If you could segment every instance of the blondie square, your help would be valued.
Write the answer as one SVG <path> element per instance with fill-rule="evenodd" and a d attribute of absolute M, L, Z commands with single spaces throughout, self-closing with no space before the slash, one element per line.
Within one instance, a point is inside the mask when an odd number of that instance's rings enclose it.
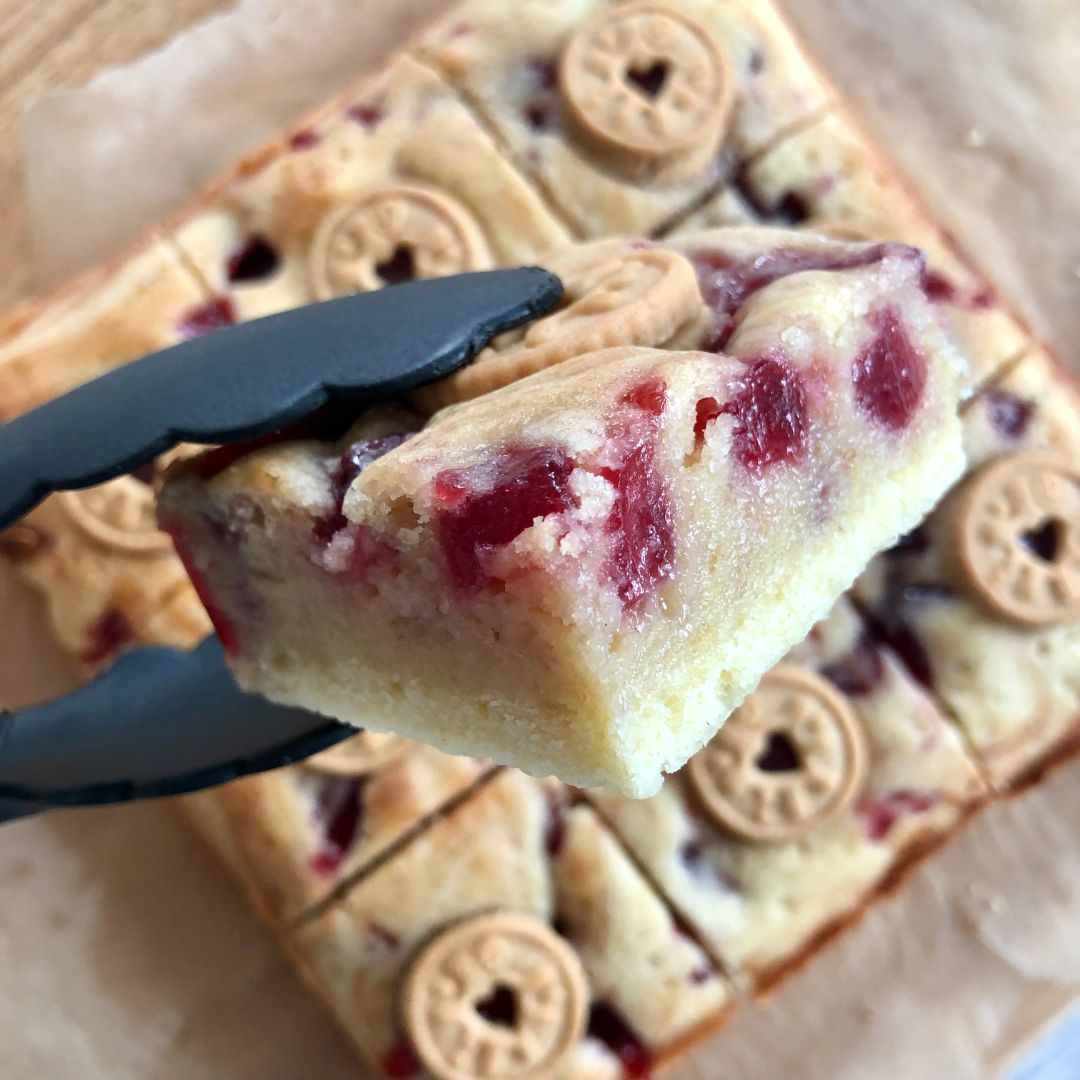
<path fill-rule="evenodd" d="M 681 916 L 735 976 L 758 993 L 766 990 L 811 953 L 815 946 L 855 916 L 913 858 L 946 836 L 985 794 L 985 786 L 957 730 L 845 599 L 773 670 L 707 746 L 651 799 L 637 801 L 595 792 L 589 795 Z"/>
<path fill-rule="evenodd" d="M 721 1024 L 733 1006 L 732 990 L 699 946 L 689 939 L 593 812 L 585 806 L 568 806 L 565 789 L 506 770 L 302 928 L 291 944 L 291 953 L 377 1075 L 392 1080 L 428 1077 L 455 1080 L 480 1076 L 551 1076 L 569 1080 L 645 1075 Z"/>
<path fill-rule="evenodd" d="M 568 235 L 527 182 L 500 156 L 492 139 L 435 73 L 413 59 L 400 57 L 318 112 L 292 134 L 213 186 L 195 210 L 172 223 L 175 239 L 233 319 L 239 321 L 349 293 L 420 278 L 534 262 L 542 252 L 566 244 Z"/>
<path fill-rule="evenodd" d="M 855 595 L 915 675 L 939 699 L 964 730 L 995 784 L 1008 788 L 1035 772 L 1060 744 L 1078 730 L 1080 684 L 1080 404 L 1073 381 L 1042 349 L 1036 349 L 978 396 L 964 410 L 963 427 L 970 472 L 934 513 L 890 551 L 877 557 L 857 584 Z"/>
<path fill-rule="evenodd" d="M 804 57 L 774 5 L 758 0 L 673 0 L 663 3 L 614 3 L 607 0 L 527 0 L 509 5 L 498 0 L 465 0 L 419 38 L 417 53 L 445 74 L 490 126 L 513 161 L 546 192 L 579 238 L 651 233 L 713 189 L 736 162 L 759 152 L 788 129 L 816 114 L 832 96 Z"/>

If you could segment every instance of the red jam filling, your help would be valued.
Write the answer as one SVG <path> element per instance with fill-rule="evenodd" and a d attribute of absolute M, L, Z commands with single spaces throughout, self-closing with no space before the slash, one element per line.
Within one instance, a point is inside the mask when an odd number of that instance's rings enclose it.
<path fill-rule="evenodd" d="M 197 595 L 211 621 L 218 638 L 226 654 L 231 656 L 236 655 L 239 650 L 239 637 L 235 623 L 218 605 L 213 597 L 206 577 L 195 562 L 190 550 L 177 529 L 164 521 L 161 526 L 172 535 L 173 544 Z"/>
<path fill-rule="evenodd" d="M 798 771 L 802 766 L 802 758 L 795 744 L 782 731 L 774 731 L 769 733 L 763 749 L 755 760 L 755 767 L 762 772 L 771 773 L 781 773 Z"/>
<path fill-rule="evenodd" d="M 795 191 L 787 191 L 779 199 L 767 201 L 751 182 L 749 175 L 751 161 L 743 161 L 732 171 L 729 181 L 730 187 L 760 220 L 779 225 L 793 226 L 804 223 L 811 217 L 812 211 L 806 199 Z"/>
<path fill-rule="evenodd" d="M 81 655 L 81 659 L 86 665 L 95 666 L 102 664 L 135 638 L 133 629 L 123 614 L 118 611 L 111 610 L 103 614 L 90 630 L 88 643 Z"/>
<path fill-rule="evenodd" d="M 921 258 L 914 249 L 895 244 L 880 244 L 859 249 L 842 251 L 780 248 L 765 252 L 744 260 L 734 260 L 725 253 L 712 251 L 695 252 L 689 256 L 697 274 L 699 286 L 703 300 L 718 316 L 732 316 L 748 298 L 761 289 L 786 276 L 805 271 L 841 271 L 873 265 L 888 256 L 901 254 Z M 700 347 L 706 350 L 720 351 L 724 348 L 732 330 L 731 318 L 722 318 Z"/>
<path fill-rule="evenodd" d="M 181 338 L 188 339 L 234 324 L 236 320 L 233 306 L 229 298 L 219 296 L 202 305 L 188 311 L 180 320 L 177 329 Z"/>
<path fill-rule="evenodd" d="M 400 432 L 356 441 L 343 452 L 330 476 L 330 491 L 332 508 L 327 514 L 315 519 L 312 530 L 315 540 L 322 545 L 329 544 L 338 531 L 348 525 L 343 510 L 343 504 L 346 493 L 358 475 L 370 464 L 399 446 L 410 437 L 410 433 Z"/>
<path fill-rule="evenodd" d="M 280 264 L 280 258 L 276 249 L 266 238 L 260 235 L 254 235 L 228 257 L 226 268 L 228 280 L 232 283 L 263 280 L 275 273 Z"/>
<path fill-rule="evenodd" d="M 739 462 L 749 470 L 760 471 L 780 462 L 797 462 L 805 456 L 809 423 L 805 388 L 801 374 L 779 359 L 763 358 L 750 364 L 745 374 L 734 381 L 735 394 L 723 406 L 711 397 L 698 401 L 695 432 L 700 444 L 708 423 L 720 415 L 730 415 L 735 418 L 732 434 L 732 451 Z"/>
<path fill-rule="evenodd" d="M 695 837 L 683 843 L 679 850 L 679 854 L 688 871 L 701 883 L 715 888 L 719 891 L 736 893 L 740 891 L 739 883 L 728 873 L 706 857 L 707 843 L 701 837 Z M 684 936 L 691 936 L 688 931 L 684 930 Z"/>
<path fill-rule="evenodd" d="M 643 97 L 649 100 L 653 100 L 658 97 L 667 81 L 670 71 L 669 65 L 661 59 L 647 66 L 630 66 L 625 73 L 625 80 L 637 89 Z"/>
<path fill-rule="evenodd" d="M 938 799 L 937 794 L 900 789 L 889 793 L 878 799 L 865 801 L 859 805 L 858 811 L 863 821 L 864 829 L 868 838 L 876 842 L 884 841 L 901 818 L 911 813 L 923 813 L 931 809 L 936 805 Z"/>
<path fill-rule="evenodd" d="M 370 103 L 357 103 L 346 109 L 346 117 L 368 128 L 375 128 L 384 119 L 384 110 L 382 104 Z"/>
<path fill-rule="evenodd" d="M 1014 441 L 1019 440 L 1027 430 L 1035 410 L 1034 402 L 1023 399 L 1012 393 L 998 389 L 989 389 L 983 397 L 988 419 L 993 428 L 1005 438 Z"/>
<path fill-rule="evenodd" d="M 559 788 L 547 792 L 547 817 L 544 836 L 545 849 L 549 857 L 556 857 L 561 850 L 566 837 L 567 823 L 567 811 L 568 797 L 563 789 Z"/>
<path fill-rule="evenodd" d="M 412 1050 L 406 1042 L 400 1041 L 387 1054 L 382 1063 L 382 1073 L 390 1080 L 406 1080 L 420 1073 L 421 1067 L 419 1062 Z"/>
<path fill-rule="evenodd" d="M 655 464 L 656 443 L 667 398 L 666 385 L 653 376 L 631 388 L 623 397 L 623 404 L 633 410 L 617 436 L 623 440 L 624 456 L 619 467 L 601 469 L 599 473 L 616 488 L 616 496 L 604 530 L 612 539 L 606 570 L 624 607 L 633 608 L 648 596 L 662 580 L 670 576 L 674 569 L 675 535 L 674 514 L 666 484 Z"/>
<path fill-rule="evenodd" d="M 536 132 L 543 132 L 550 128 L 555 117 L 557 76 L 555 65 L 547 59 L 535 58 L 526 62 L 525 71 L 533 89 L 521 106 L 523 114 L 530 129 Z"/>
<path fill-rule="evenodd" d="M 931 269 L 925 269 L 922 280 L 922 288 L 927 298 L 934 302 L 948 304 L 973 310 L 984 310 L 994 305 L 995 299 L 992 291 L 985 286 L 972 293 L 964 291 L 939 272 Z"/>
<path fill-rule="evenodd" d="M 625 1076 L 639 1080 L 647 1080 L 653 1073 L 653 1061 L 650 1053 L 619 1012 L 606 1002 L 596 1002 L 591 1007 L 586 1034 L 586 1038 L 592 1038 L 604 1043 L 619 1061 Z"/>
<path fill-rule="evenodd" d="M 885 666 L 880 647 L 868 631 L 864 631 L 854 646 L 849 652 L 825 665 L 820 673 L 848 696 L 857 697 L 868 695 L 878 686 L 885 676 Z"/>
<path fill-rule="evenodd" d="M 311 867 L 315 872 L 328 877 L 335 875 L 355 842 L 360 830 L 363 815 L 362 794 L 368 777 L 334 777 L 324 777 L 316 799 L 313 815 L 321 834 L 318 849 L 311 858 Z"/>
<path fill-rule="evenodd" d="M 872 316 L 875 335 L 853 362 L 852 373 L 856 403 L 860 409 L 878 423 L 892 430 L 901 430 L 911 421 L 921 401 L 927 380 L 927 366 L 925 358 L 909 339 L 898 311 L 890 306 L 880 310 Z"/>
<path fill-rule="evenodd" d="M 1056 563 L 1066 539 L 1064 523 L 1057 519 L 1049 519 L 1039 527 L 1019 533 L 1017 539 L 1021 546 L 1038 559 L 1049 564 Z"/>
<path fill-rule="evenodd" d="M 294 151 L 301 151 L 310 149 L 321 143 L 321 137 L 318 132 L 313 129 L 307 128 L 296 132 L 291 135 L 288 141 L 288 148 Z"/>
<path fill-rule="evenodd" d="M 464 469 L 443 470 L 434 480 L 434 494 L 442 506 L 438 524 L 439 541 L 450 579 L 461 589 L 474 592 L 496 580 L 485 569 L 486 558 L 493 549 L 511 542 L 540 518 L 564 511 L 578 503 L 568 484 L 575 465 L 559 447 L 514 447 L 505 448 L 489 463 Z"/>

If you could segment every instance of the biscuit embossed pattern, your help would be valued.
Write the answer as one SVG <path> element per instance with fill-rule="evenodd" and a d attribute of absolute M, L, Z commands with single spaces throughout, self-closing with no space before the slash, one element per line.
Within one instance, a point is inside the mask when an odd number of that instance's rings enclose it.
<path fill-rule="evenodd" d="M 1023 626 L 1048 626 L 1080 619 L 1080 470 L 1072 463 L 1049 454 L 1028 452 L 1006 456 L 988 465 L 971 480 L 957 507 L 956 550 L 963 575 L 978 598 L 1001 616 Z"/>
<path fill-rule="evenodd" d="M 632 175 L 663 167 L 668 182 L 696 173 L 711 156 L 724 131 L 733 101 L 733 84 L 721 47 L 707 27 L 684 12 L 662 4 L 642 3 L 602 11 L 578 28 L 568 42 L 559 71 L 559 85 L 568 108 L 585 137 L 598 143 L 617 167 Z"/>
<path fill-rule="evenodd" d="M 758 689 L 732 715 L 703 751 L 694 756 L 688 766 L 690 778 L 707 811 L 722 825 L 751 840 L 783 842 L 798 838 L 844 810 L 857 795 L 866 770 L 866 750 L 859 722 L 844 697 L 811 670 L 785 663 L 767 673 Z"/>
<path fill-rule="evenodd" d="M 374 189 L 353 202 L 331 211 L 319 226 L 312 241 L 311 268 L 314 295 L 322 300 L 410 280 L 442 276 L 491 268 L 492 259 L 482 233 L 467 209 L 444 193 L 413 183 Z"/>
<path fill-rule="evenodd" d="M 538 1080 L 552 1075 L 574 1049 L 584 1029 L 589 993 L 577 953 L 546 924 L 529 916 L 504 911 L 472 917 L 441 932 L 421 950 L 412 963 L 403 987 L 403 1013 L 412 1043 L 420 1057 L 439 1080 L 500 1080 L 507 1077 Z"/>
<path fill-rule="evenodd" d="M 561 278 L 565 291 L 559 310 L 518 330 L 507 333 L 482 352 L 472 364 L 416 395 L 417 404 L 428 410 L 480 396 L 550 366 L 583 353 L 619 345 L 662 346 L 704 310 L 693 266 L 683 255 L 656 247 L 617 253 L 601 248 L 592 259 L 573 250 L 566 258 L 556 255 L 545 261 Z"/>
<path fill-rule="evenodd" d="M 165 554 L 173 550 L 169 535 L 158 528 L 155 513 L 154 493 L 151 487 L 132 477 L 124 476 L 93 488 L 61 493 L 56 498 L 71 521 L 80 531 L 99 544 L 125 554 L 148 556 Z"/>

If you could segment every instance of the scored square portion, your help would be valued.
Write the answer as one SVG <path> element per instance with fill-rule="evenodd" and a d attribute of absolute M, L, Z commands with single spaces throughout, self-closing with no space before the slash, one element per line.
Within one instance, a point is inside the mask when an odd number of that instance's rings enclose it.
<path fill-rule="evenodd" d="M 0 553 L 45 600 L 53 633 L 62 646 L 90 672 L 105 667 L 122 651 L 143 644 L 163 644 L 190 649 L 211 632 L 211 626 L 168 536 L 157 527 L 152 486 L 128 474 L 89 489 L 59 493 L 45 500 L 21 521 L 0 533 Z"/>
<path fill-rule="evenodd" d="M 273 924 L 291 923 L 324 899 L 343 882 L 363 872 L 435 812 L 477 783 L 492 767 L 474 758 L 454 757 L 389 734 L 363 732 L 297 765 L 256 775 L 190 796 L 184 803 L 188 813 L 244 887 L 260 912 Z"/>
<path fill-rule="evenodd" d="M 799 49 L 774 5 L 758 0 L 669 0 L 663 3 L 613 3 L 602 0 L 531 0 L 510 4 L 495 0 L 464 0 L 418 39 L 417 53 L 438 68 L 476 108 L 518 166 L 548 194 L 579 237 L 650 233 L 715 187 L 734 162 L 750 156 L 827 105 L 832 96 Z"/>
<path fill-rule="evenodd" d="M 576 781 L 645 796 L 701 746 L 768 668 L 823 615 L 870 557 L 921 517 L 961 469 L 954 352 L 921 288 L 922 259 L 910 248 L 852 245 L 761 230 L 684 242 L 690 258 L 660 247 L 631 245 L 596 287 L 605 295 L 614 273 L 632 296 L 613 316 L 618 325 L 636 325 L 635 303 L 659 304 L 643 283 L 685 278 L 699 308 L 698 333 L 721 341 L 728 354 L 624 348 L 586 354 L 441 413 L 417 435 L 406 418 L 373 412 L 337 445 L 303 440 L 255 451 L 221 471 L 212 455 L 174 471 L 162 494 L 161 515 L 185 557 L 242 682 L 253 689 L 354 723 Z M 613 310 L 587 293 L 527 332 L 522 349 L 574 347 L 591 311 L 603 321 Z"/>
<path fill-rule="evenodd" d="M 684 920 L 693 927 L 731 974 L 762 993 L 811 954 L 814 948 L 862 911 L 875 893 L 914 857 L 945 836 L 986 792 L 957 730 L 844 600 L 762 682 L 707 746 L 652 799 L 635 801 L 596 792 L 589 795 Z"/>
<path fill-rule="evenodd" d="M 22 306 L 0 320 L 0 422 L 7 421 L 71 389 L 133 359 L 197 335 L 218 324 L 213 304 L 201 282 L 189 271 L 170 244 L 154 232 L 123 257 L 89 271 L 47 297 Z"/>
<path fill-rule="evenodd" d="M 403 56 L 318 112 L 288 138 L 213 187 L 197 211 L 173 223 L 176 240 L 235 319 L 242 320 L 349 293 L 420 278 L 534 262 L 540 253 L 567 243 L 567 234 L 523 178 L 500 156 L 492 140 L 434 72 Z"/>
<path fill-rule="evenodd" d="M 291 953 L 377 1075 L 390 1078 L 552 1075 L 568 1080 L 645 1075 L 721 1024 L 733 1006 L 731 990 L 700 948 L 688 938 L 590 809 L 566 804 L 566 789 L 506 770 L 353 888 L 291 940 Z"/>
<path fill-rule="evenodd" d="M 1033 774 L 1080 726 L 1080 402 L 1073 381 L 1039 348 L 969 403 L 962 418 L 969 465 L 968 477 L 922 525 L 874 561 L 858 583 L 854 593 L 914 673 L 942 702 L 963 729 L 994 783 L 1006 788 Z"/>
<path fill-rule="evenodd" d="M 978 387 L 1020 355 L 1030 339 L 1017 320 L 1002 308 L 990 287 L 958 252 L 950 238 L 936 224 L 848 116 L 836 111 L 792 134 L 736 172 L 727 188 L 702 208 L 687 217 L 676 232 L 751 222 L 817 230 L 848 239 L 894 241 L 915 245 L 926 253 L 928 261 L 926 284 L 928 295 L 947 312 L 957 340 L 971 367 L 968 385 Z"/>

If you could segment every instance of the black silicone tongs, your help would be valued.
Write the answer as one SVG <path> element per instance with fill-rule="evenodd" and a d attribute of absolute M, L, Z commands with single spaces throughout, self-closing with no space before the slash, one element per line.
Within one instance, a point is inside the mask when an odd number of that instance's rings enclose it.
<path fill-rule="evenodd" d="M 563 293 L 559 279 L 541 268 L 525 268 L 469 274 L 402 285 L 316 304 L 239 325 L 179 344 L 109 373 L 0 428 L 0 530 L 7 528 L 52 492 L 88 487 L 141 467 L 180 442 L 228 444 L 278 431 L 332 407 L 355 409 L 388 400 L 447 375 L 471 359 L 492 337 L 551 311 Z M 354 733 L 354 728 L 299 709 L 282 707 L 240 690 L 228 670 L 220 644 L 212 635 L 191 652 L 162 647 L 143 647 L 126 654 L 93 682 L 56 701 L 0 716 L 0 821 L 59 806 L 91 805 L 182 793 L 300 760 Z"/>

